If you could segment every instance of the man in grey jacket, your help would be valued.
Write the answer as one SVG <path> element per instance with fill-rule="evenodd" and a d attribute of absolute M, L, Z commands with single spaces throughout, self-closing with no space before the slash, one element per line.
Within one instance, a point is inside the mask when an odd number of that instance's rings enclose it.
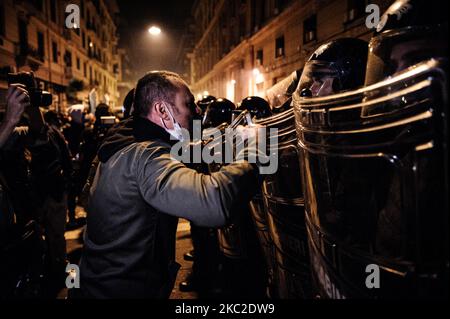
<path fill-rule="evenodd" d="M 244 161 L 233 163 L 210 175 L 201 174 L 170 157 L 170 151 L 174 141 L 170 137 L 180 138 L 180 128 L 190 129 L 196 110 L 194 98 L 187 85 L 177 74 L 164 71 L 149 72 L 136 85 L 133 117 L 119 124 L 104 142 L 98 153 L 100 162 L 91 188 L 84 248 L 80 263 L 81 295 L 88 298 L 169 298 L 179 265 L 175 261 L 175 239 L 178 217 L 185 218 L 200 226 L 217 227 L 225 225 L 236 205 L 250 198 L 258 183 L 258 172 L 253 166 Z"/>

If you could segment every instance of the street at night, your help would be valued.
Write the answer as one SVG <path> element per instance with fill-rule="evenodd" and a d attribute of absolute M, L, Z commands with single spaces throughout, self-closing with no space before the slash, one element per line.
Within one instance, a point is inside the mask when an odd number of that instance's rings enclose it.
<path fill-rule="evenodd" d="M 332 311 L 338 305 L 355 306 L 369 300 L 371 305 L 401 302 L 418 307 L 424 301 L 438 303 L 449 299 L 448 40 L 448 13 L 446 2 L 418 0 L 172 0 L 161 1 L 127 0 L 0 0 L 0 303 L 23 302 L 82 305 L 100 300 L 143 300 L 164 318 L 229 317 L 287 318 L 303 306 L 312 311 Z"/>

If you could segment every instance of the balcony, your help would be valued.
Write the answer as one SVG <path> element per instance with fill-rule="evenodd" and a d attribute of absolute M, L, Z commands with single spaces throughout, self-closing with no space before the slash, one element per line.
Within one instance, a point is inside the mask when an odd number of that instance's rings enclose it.
<path fill-rule="evenodd" d="M 43 65 L 45 59 L 43 53 L 39 50 L 29 45 L 20 44 L 16 46 L 16 50 L 17 54 L 16 57 L 16 61 L 19 67 L 22 66 L 28 65 L 34 71 L 36 71 L 39 67 Z"/>

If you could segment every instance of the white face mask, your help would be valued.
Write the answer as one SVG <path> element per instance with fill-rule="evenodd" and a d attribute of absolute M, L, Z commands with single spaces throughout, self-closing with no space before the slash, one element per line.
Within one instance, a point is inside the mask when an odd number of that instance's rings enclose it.
<path fill-rule="evenodd" d="M 179 124 L 175 119 L 166 103 L 164 103 L 166 109 L 172 120 L 173 124 L 173 129 L 168 129 L 165 124 L 162 118 L 161 117 L 161 122 L 166 131 L 174 138 L 180 141 L 183 141 L 184 138 L 183 131 L 182 127 Z"/>

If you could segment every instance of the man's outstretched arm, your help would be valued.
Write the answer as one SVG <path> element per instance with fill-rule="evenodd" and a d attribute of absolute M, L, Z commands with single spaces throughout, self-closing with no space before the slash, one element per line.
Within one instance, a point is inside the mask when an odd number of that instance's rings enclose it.
<path fill-rule="evenodd" d="M 146 202 L 162 212 L 187 219 L 200 226 L 215 227 L 223 226 L 230 217 L 232 209 L 236 203 L 250 199 L 259 182 L 257 169 L 245 161 L 224 166 L 221 170 L 210 175 L 202 174 L 192 169 L 188 168 L 180 162 L 170 157 L 170 149 L 163 147 L 150 147 L 143 153 L 137 166 L 137 178 L 140 191 Z"/>

